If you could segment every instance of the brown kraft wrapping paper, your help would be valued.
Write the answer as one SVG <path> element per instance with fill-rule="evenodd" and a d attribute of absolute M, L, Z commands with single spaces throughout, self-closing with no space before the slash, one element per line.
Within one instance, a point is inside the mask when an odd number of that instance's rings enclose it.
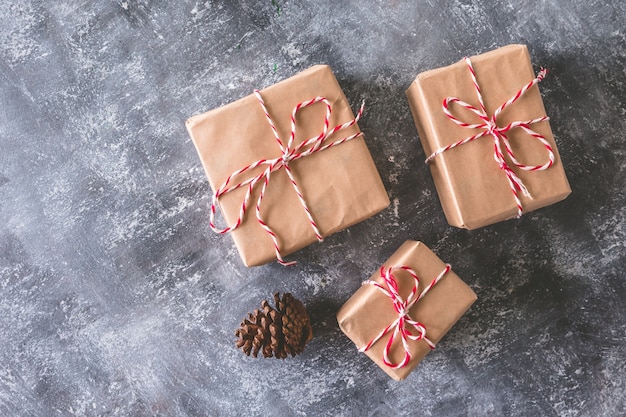
<path fill-rule="evenodd" d="M 442 338 L 477 299 L 475 294 L 457 275 L 452 269 L 421 299 L 410 309 L 409 317 L 424 324 L 427 337 L 436 345 Z M 374 286 L 368 284 L 361 286 L 337 313 L 338 324 L 342 331 L 360 348 L 365 346 L 399 316 L 394 309 L 390 298 Z M 427 286 L 447 267 L 424 243 L 413 241 L 406 241 L 382 266 L 406 265 L 415 271 L 420 279 L 418 294 Z M 425 340 L 409 341 L 411 359 L 405 367 L 394 370 L 383 363 L 383 352 L 392 332 L 392 330 L 375 343 L 365 354 L 393 379 L 400 380 L 405 379 L 431 349 Z M 413 278 L 405 271 L 394 271 L 394 275 L 399 285 L 400 294 L 405 300 L 413 285 Z M 398 363 L 404 358 L 404 351 L 398 335 L 392 347 L 390 358 L 392 362 Z M 379 269 L 370 279 L 383 284 Z"/>
<path fill-rule="evenodd" d="M 322 235 L 326 236 L 373 216 L 389 205 L 388 196 L 363 138 L 359 137 L 339 145 L 293 161 L 289 164 Z M 219 108 L 190 118 L 186 124 L 213 190 L 218 189 L 233 172 L 261 159 L 271 159 L 281 156 L 281 151 L 257 99 L 253 94 Z M 332 106 L 330 128 L 354 119 L 354 114 L 330 68 L 325 65 L 318 65 L 260 91 L 281 138 L 286 146 L 291 129 L 290 116 L 296 104 L 321 96 L 327 98 Z M 294 252 L 318 240 L 284 168 L 272 174 L 261 205 L 263 219 L 277 235 L 282 257 Z M 254 210 L 261 188 L 259 183 L 253 193 L 241 226 L 231 233 L 244 264 L 248 266 L 260 265 L 277 259 L 271 237 L 257 222 Z M 326 108 L 322 102 L 298 111 L 295 145 L 318 135 L 322 131 Z M 245 195 L 246 186 L 220 197 L 219 202 L 223 216 L 218 215 L 216 219 L 218 227 L 235 224 Z M 358 124 L 331 135 L 324 143 L 328 143 L 359 132 Z M 261 173 L 265 167 L 259 167 L 240 177 L 234 184 Z"/>
<path fill-rule="evenodd" d="M 431 173 L 447 220 L 450 225 L 463 228 L 473 229 L 516 217 L 518 212 L 506 175 L 493 159 L 493 136 L 489 135 L 441 153 L 430 162 Z M 456 97 L 476 107 L 480 106 L 466 62 L 460 61 L 452 65 L 419 74 L 407 91 L 407 97 L 425 154 L 429 157 L 434 151 L 482 131 L 462 127 L 449 120 L 442 110 L 442 103 L 448 96 Z M 523 45 L 509 45 L 471 58 L 489 117 L 502 104 L 508 100 L 526 84 L 535 78 L 527 47 Z M 552 147 L 555 154 L 554 165 L 543 171 L 521 171 L 506 158 L 509 165 L 530 191 L 532 198 L 519 194 L 525 213 L 561 201 L 571 192 L 548 121 L 542 121 L 529 127 L 545 137 Z M 546 112 L 537 86 L 533 86 L 530 90 L 498 116 L 498 126 L 505 126 L 514 121 L 530 120 L 544 116 Z M 542 144 L 517 127 L 507 133 L 517 158 L 521 163 L 529 165 L 542 165 L 548 160 L 548 153 Z M 451 112 L 464 121 L 477 124 L 479 117 L 453 103 Z"/>

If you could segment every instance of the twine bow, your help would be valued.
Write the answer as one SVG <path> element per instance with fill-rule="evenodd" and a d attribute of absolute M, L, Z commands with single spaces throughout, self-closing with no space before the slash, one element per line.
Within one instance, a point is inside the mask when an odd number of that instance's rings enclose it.
<path fill-rule="evenodd" d="M 318 241 L 322 241 L 323 238 L 290 167 L 291 162 L 338 145 L 361 136 L 362 132 L 356 133 L 338 140 L 325 144 L 326 139 L 335 133 L 356 124 L 363 112 L 364 102 L 361 106 L 355 118 L 348 122 L 329 129 L 329 125 L 332 107 L 329 101 L 323 97 L 317 97 L 311 100 L 299 103 L 294 108 L 291 115 L 291 130 L 286 146 L 280 137 L 271 116 L 266 107 L 259 90 L 253 90 L 262 108 L 266 118 L 281 151 L 281 156 L 273 159 L 261 159 L 238 170 L 229 175 L 225 182 L 213 193 L 210 217 L 210 226 L 214 232 L 224 234 L 237 229 L 242 223 L 249 205 L 252 192 L 255 186 L 261 182 L 261 189 L 255 207 L 256 218 L 261 227 L 269 234 L 272 240 L 278 262 L 283 265 L 294 265 L 296 261 L 286 262 L 282 257 L 277 233 L 264 221 L 261 211 L 261 204 L 271 177 L 272 173 L 284 169 L 287 174 Z M 302 109 L 322 101 L 326 106 L 326 112 L 321 133 L 297 145 L 294 145 L 296 130 L 296 115 Z M 215 218 L 219 197 L 246 186 L 247 190 L 240 208 L 239 216 L 233 225 L 222 228 L 218 228 L 215 223 Z M 232 185 L 233 179 L 260 166 L 266 167 L 262 173 Z"/>
<path fill-rule="evenodd" d="M 447 263 L 445 268 L 421 293 L 417 293 L 419 285 L 419 278 L 414 270 L 407 266 L 403 265 L 393 266 L 385 269 L 383 265 L 380 270 L 380 275 L 386 285 L 384 286 L 375 281 L 371 280 L 364 281 L 362 285 L 373 285 L 389 297 L 398 316 L 394 321 L 387 326 L 365 346 L 359 349 L 360 352 L 364 352 L 370 349 L 372 346 L 393 329 L 393 332 L 387 343 L 383 352 L 383 361 L 385 365 L 393 369 L 401 368 L 407 365 L 411 359 L 411 355 L 408 340 L 409 339 L 416 341 L 423 340 L 429 345 L 431 349 L 435 349 L 435 345 L 426 335 L 426 329 L 425 325 L 412 319 L 409 314 L 409 310 L 414 305 L 451 270 L 451 266 Z M 414 280 L 414 284 L 412 289 L 406 300 L 399 294 L 398 284 L 393 272 L 398 270 L 403 270 L 409 273 Z M 404 358 L 401 362 L 395 363 L 391 362 L 389 355 L 394 341 L 398 334 L 400 334 L 403 348 L 405 353 Z M 412 327 L 417 333 L 412 333 L 407 327 Z"/>
<path fill-rule="evenodd" d="M 502 111 L 514 103 L 532 87 L 543 79 L 548 72 L 543 68 L 536 77 L 496 110 L 490 118 L 488 115 L 484 103 L 480 87 L 476 79 L 476 75 L 471 62 L 469 58 L 465 58 L 478 98 L 480 109 L 456 97 L 447 97 L 443 102 L 443 111 L 447 117 L 459 126 L 470 129 L 483 129 L 483 131 L 437 150 L 426 159 L 426 163 L 431 162 L 438 155 L 448 150 L 488 135 L 492 136 L 494 140 L 494 159 L 501 169 L 505 172 L 518 210 L 518 218 L 523 214 L 523 208 L 518 194 L 520 190 L 527 198 L 532 198 L 531 194 L 522 181 L 508 164 L 504 156 L 502 145 L 504 143 L 504 150 L 514 165 L 520 169 L 527 171 L 537 171 L 549 169 L 554 164 L 554 153 L 551 146 L 543 136 L 530 128 L 530 125 L 550 119 L 546 116 L 524 121 L 515 121 L 503 127 L 498 127 L 498 118 Z M 519 162 L 515 156 L 506 133 L 516 128 L 520 128 L 530 136 L 541 142 L 546 148 L 548 155 L 548 161 L 542 165 L 527 165 Z M 464 122 L 452 114 L 450 107 L 450 103 L 455 103 L 472 112 L 478 116 L 481 122 L 472 124 Z"/>

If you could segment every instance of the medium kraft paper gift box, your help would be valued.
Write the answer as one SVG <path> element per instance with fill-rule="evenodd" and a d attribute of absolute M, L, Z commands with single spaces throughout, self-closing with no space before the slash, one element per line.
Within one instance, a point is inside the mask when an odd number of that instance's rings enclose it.
<path fill-rule="evenodd" d="M 389 206 L 389 199 L 372 158 L 362 136 L 289 162 L 289 167 L 305 202 L 322 236 L 327 236 L 370 217 Z M 185 124 L 198 152 L 212 189 L 217 191 L 234 172 L 261 160 L 269 160 L 282 157 L 283 153 L 257 97 L 250 95 L 227 105 L 190 118 Z M 344 94 L 330 68 L 325 65 L 317 65 L 259 92 L 284 146 L 288 145 L 291 129 L 291 116 L 295 106 L 320 96 L 328 100 L 332 110 L 328 129 L 352 121 L 355 117 Z M 280 255 L 285 256 L 318 240 L 298 195 L 284 167 L 271 173 L 260 207 L 262 219 L 276 236 Z M 257 220 L 255 209 L 263 184 L 263 179 L 254 187 L 241 223 L 231 234 L 244 264 L 248 266 L 260 265 L 276 259 L 278 255 L 270 234 Z M 295 119 L 295 135 L 292 149 L 323 132 L 327 108 L 323 101 L 298 110 Z M 236 225 L 247 190 L 246 186 L 220 196 L 218 201 L 223 218 L 216 220 L 222 227 Z M 356 123 L 328 136 L 322 144 L 331 143 L 360 132 Z M 268 165 L 261 165 L 231 179 L 231 185 L 263 173 Z"/>
<path fill-rule="evenodd" d="M 408 317 L 424 325 L 426 337 L 436 345 L 442 338 L 477 299 L 475 293 L 458 276 L 451 268 L 446 272 L 448 266 L 437 257 L 423 242 L 407 241 L 384 263 L 382 268 L 371 276 L 370 280 L 378 283 L 387 288 L 380 272 L 394 266 L 403 266 L 412 269 L 419 278 L 418 295 L 434 281 L 441 274 L 440 280 L 408 310 Z M 337 316 L 339 327 L 355 344 L 359 349 L 366 347 L 388 326 L 399 317 L 390 297 L 373 285 L 364 283 L 338 311 Z M 425 340 L 407 340 L 411 357 L 405 366 L 395 369 L 385 364 L 383 358 L 385 348 L 393 333 L 393 328 L 363 352 L 392 378 L 398 380 L 405 379 L 432 348 Z M 413 277 L 405 270 L 397 269 L 392 272 L 398 285 L 399 294 L 405 302 L 414 284 Z M 395 336 L 390 352 L 389 358 L 392 363 L 401 364 L 405 354 L 399 335 Z M 418 333 L 409 327 L 413 334 Z"/>
<path fill-rule="evenodd" d="M 521 215 L 506 173 L 494 159 L 494 137 L 490 134 L 480 138 L 440 153 L 430 161 L 431 172 L 448 224 L 462 228 L 473 229 Z M 461 60 L 453 65 L 420 73 L 407 90 L 407 97 L 424 151 L 427 157 L 446 146 L 487 130 L 463 127 L 454 122 L 444 113 L 442 104 L 447 97 L 456 97 L 480 110 L 480 103 L 467 63 Z M 527 47 L 523 45 L 510 45 L 470 58 L 483 99 L 488 117 L 492 117 L 497 109 L 511 98 L 535 77 Z M 513 172 L 524 184 L 532 197 L 525 196 L 522 189 L 516 190 L 524 213 L 563 200 L 571 191 L 556 146 L 549 122 L 545 120 L 526 126 L 544 137 L 554 153 L 554 162 L 548 169 L 525 171 L 515 166 L 501 141 L 504 159 Z M 512 122 L 533 120 L 546 115 L 538 87 L 534 85 L 513 103 L 509 105 L 497 116 L 497 127 L 506 127 Z M 525 129 L 518 127 L 505 132 L 515 157 L 520 163 L 530 166 L 547 164 L 549 153 L 543 143 L 530 135 Z M 481 123 L 480 117 L 453 101 L 448 107 L 454 116 L 470 125 Z"/>

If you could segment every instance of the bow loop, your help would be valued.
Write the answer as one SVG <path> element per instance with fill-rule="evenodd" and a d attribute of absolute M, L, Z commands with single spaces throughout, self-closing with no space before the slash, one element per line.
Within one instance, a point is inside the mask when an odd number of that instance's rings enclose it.
<path fill-rule="evenodd" d="M 454 122 L 460 126 L 471 129 L 475 129 L 484 128 L 489 121 L 490 120 L 485 111 L 474 106 L 456 97 L 447 97 L 443 102 L 443 110 L 447 117 Z M 481 123 L 476 123 L 472 124 L 464 121 L 460 119 L 452 113 L 451 108 L 451 104 L 456 104 L 476 115 L 481 121 Z"/>

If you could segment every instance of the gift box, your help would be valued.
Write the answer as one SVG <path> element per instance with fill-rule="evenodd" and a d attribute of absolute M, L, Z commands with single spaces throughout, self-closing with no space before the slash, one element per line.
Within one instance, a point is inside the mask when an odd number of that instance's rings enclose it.
<path fill-rule="evenodd" d="M 338 311 L 337 318 L 340 328 L 355 344 L 364 353 L 392 378 L 398 381 L 406 378 L 422 359 L 442 338 L 477 299 L 475 294 L 457 275 L 449 265 L 443 263 L 423 242 L 407 241 L 385 262 L 381 269 L 371 276 Z M 407 337 L 403 342 L 402 330 Z"/>
<path fill-rule="evenodd" d="M 556 146 L 537 85 L 545 74 L 544 70 L 535 78 L 526 45 L 509 45 L 459 62 L 453 65 L 420 73 L 407 90 L 407 96 L 423 148 L 429 160 L 432 175 L 448 224 L 462 228 L 473 229 L 508 219 L 564 199 L 571 191 Z"/>
<path fill-rule="evenodd" d="M 190 118 L 186 124 L 214 192 L 210 226 L 221 233 L 230 232 L 243 261 L 248 266 L 260 265 L 289 254 L 333 233 L 373 216 L 389 205 L 388 196 L 346 98 L 328 65 L 318 65 L 274 85 L 217 109 Z M 218 206 L 223 217 L 218 219 Z"/>

